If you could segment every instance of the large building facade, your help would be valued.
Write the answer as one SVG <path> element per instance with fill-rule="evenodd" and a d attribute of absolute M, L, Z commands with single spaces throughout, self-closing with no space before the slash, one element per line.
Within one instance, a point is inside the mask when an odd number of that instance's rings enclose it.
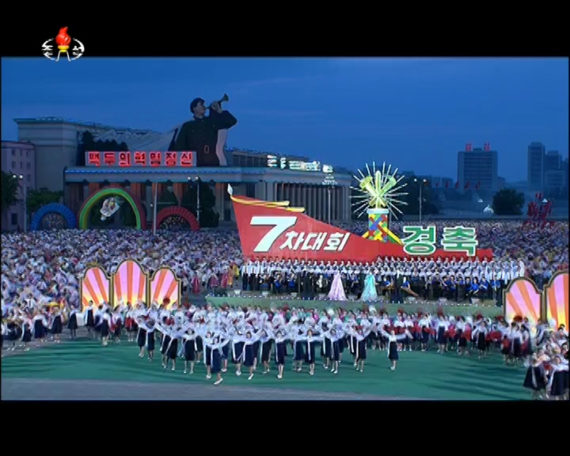
<path fill-rule="evenodd" d="M 216 198 L 215 209 L 222 221 L 234 221 L 233 206 L 227 192 L 227 184 L 231 184 L 235 195 L 242 195 L 272 201 L 289 200 L 292 206 L 306 207 L 305 214 L 320 220 L 347 221 L 351 219 L 350 195 L 351 175 L 348 171 L 333 172 L 332 167 L 308 161 L 305 157 L 288 157 L 237 149 L 226 151 L 228 162 L 234 166 L 212 168 L 172 166 L 152 166 L 137 167 L 131 166 L 121 166 L 117 163 L 102 163 L 98 166 L 85 165 L 78 150 L 83 133 L 88 130 L 95 138 L 126 143 L 130 151 L 167 151 L 173 132 L 159 133 L 146 130 L 122 129 L 96 124 L 69 121 L 57 118 L 40 118 L 36 119 L 17 119 L 19 139 L 32 142 L 36 148 L 36 178 L 38 187 L 64 191 L 64 202 L 73 212 L 78 213 L 86 199 L 104 187 L 111 185 L 120 186 L 138 199 L 143 207 L 147 222 L 152 219 L 152 183 L 158 183 L 158 198 L 166 190 L 173 191 L 179 206 L 185 191 L 195 184 L 197 178 L 210 185 Z"/>
<path fill-rule="evenodd" d="M 24 202 L 25 195 L 31 190 L 36 189 L 36 163 L 35 165 L 36 151 L 34 145 L 28 142 L 6 141 L 2 141 L 1 160 L 1 167 L 2 171 L 17 176 L 19 185 L 17 195 L 18 201 L 8 208 L 2 215 L 2 229 L 11 231 L 24 228 L 25 207 Z"/>
<path fill-rule="evenodd" d="M 537 142 L 533 142 L 528 146 L 527 161 L 527 173 L 528 191 L 543 191 L 544 173 L 545 149 L 544 144 Z"/>
<path fill-rule="evenodd" d="M 477 188 L 482 192 L 493 193 L 499 190 L 500 184 L 498 174 L 498 155 L 497 151 L 491 150 L 489 144 L 485 144 L 484 148 L 473 148 L 468 144 L 465 151 L 458 151 L 458 175 L 457 180 L 459 184 L 458 188 L 460 192 L 467 188 Z"/>

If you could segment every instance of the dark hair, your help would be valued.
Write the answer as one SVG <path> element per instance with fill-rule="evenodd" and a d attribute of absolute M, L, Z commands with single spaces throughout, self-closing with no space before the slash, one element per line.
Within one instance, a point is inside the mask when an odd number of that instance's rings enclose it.
<path fill-rule="evenodd" d="M 193 99 L 190 105 L 190 110 L 193 114 L 194 111 L 194 108 L 201 102 L 203 105 L 205 102 L 205 100 L 201 98 L 198 97 L 198 98 Z"/>

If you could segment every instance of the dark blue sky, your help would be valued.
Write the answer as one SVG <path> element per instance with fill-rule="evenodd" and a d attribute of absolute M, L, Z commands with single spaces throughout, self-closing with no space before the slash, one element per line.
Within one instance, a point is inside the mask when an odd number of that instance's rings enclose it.
<path fill-rule="evenodd" d="M 510 181 L 526 180 L 527 148 L 531 141 L 542 141 L 548 150 L 559 150 L 564 157 L 568 157 L 568 59 L 564 58 L 86 58 L 56 63 L 43 58 L 2 58 L 2 140 L 17 139 L 16 117 L 56 116 L 123 127 L 144 128 L 164 132 L 189 118 L 189 103 L 196 95 L 213 102 L 227 92 L 230 98 L 226 106 L 239 120 L 229 133 L 227 145 L 279 153 L 303 155 L 323 162 L 354 169 L 363 167 L 366 162 L 386 160 L 402 170 L 414 170 L 418 173 L 457 178 L 457 152 L 471 142 L 475 148 L 487 142 L 499 153 L 499 175 Z"/>

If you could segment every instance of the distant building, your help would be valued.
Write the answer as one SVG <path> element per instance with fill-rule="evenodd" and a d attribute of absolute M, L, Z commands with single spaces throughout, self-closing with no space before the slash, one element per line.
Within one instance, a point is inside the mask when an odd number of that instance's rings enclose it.
<path fill-rule="evenodd" d="M 457 180 L 459 184 L 458 190 L 462 192 L 468 189 L 476 189 L 481 193 L 493 193 L 499 189 L 498 168 L 498 152 L 490 149 L 490 144 L 486 143 L 483 149 L 479 148 L 473 148 L 467 143 L 466 150 L 458 152 L 458 175 Z"/>
<path fill-rule="evenodd" d="M 184 167 L 175 160 L 173 164 L 167 164 L 164 154 L 158 156 L 159 164 L 147 167 L 145 154 L 145 166 L 139 166 L 134 162 L 136 150 L 146 154 L 155 151 L 167 151 L 175 130 L 164 133 L 144 130 L 112 127 L 94 123 L 71 121 L 53 117 L 17 119 L 19 139 L 34 142 L 36 162 L 35 185 L 54 191 L 64 191 L 64 204 L 77 214 L 89 196 L 110 185 L 118 185 L 127 190 L 139 201 L 142 212 L 137 207 L 133 209 L 148 221 L 151 219 L 152 183 L 158 183 L 158 198 L 167 190 L 172 191 L 180 205 L 185 191 L 189 190 L 196 178 L 209 183 L 216 198 L 215 209 L 223 221 L 234 220 L 233 207 L 226 191 L 227 184 L 231 183 L 235 194 L 273 201 L 289 200 L 293 206 L 305 206 L 306 214 L 323 221 L 327 218 L 330 209 L 331 220 L 349 221 L 351 217 L 350 186 L 352 178 L 351 172 L 302 157 L 258 152 L 245 149 L 225 149 L 229 166 L 212 168 Z M 125 143 L 129 150 L 124 153 L 124 165 L 119 154 L 110 153 L 110 163 L 105 159 L 97 164 L 88 163 L 87 154 L 78 154 L 82 134 L 88 130 L 96 140 Z M 335 184 L 330 186 L 324 185 L 325 177 L 334 173 Z M 99 151 L 92 151 L 100 159 Z"/>
<path fill-rule="evenodd" d="M 556 170 L 551 170 L 545 171 L 544 184 L 544 192 L 546 196 L 558 196 L 562 193 L 566 186 L 565 178 L 566 180 L 565 172 L 561 169 Z"/>
<path fill-rule="evenodd" d="M 554 150 L 553 151 L 549 151 L 545 153 L 544 160 L 544 172 L 555 170 L 560 170 L 562 165 L 562 159 L 560 153 Z"/>
<path fill-rule="evenodd" d="M 528 146 L 527 173 L 528 191 L 543 191 L 544 168 L 545 156 L 545 146 L 539 142 L 533 142 Z"/>
<path fill-rule="evenodd" d="M 562 158 L 558 151 L 548 151 L 545 155 L 544 162 L 543 190 L 546 196 L 559 196 L 563 193 L 567 193 L 567 174 L 568 176 L 567 164 Z M 564 169 L 565 163 L 566 165 L 566 169 Z"/>
<path fill-rule="evenodd" d="M 170 136 L 148 130 L 141 130 L 111 127 L 99 124 L 93 123 L 71 121 L 55 117 L 44 117 L 40 118 L 24 118 L 14 119 L 18 126 L 18 141 L 27 141 L 33 143 L 36 149 L 36 163 L 38 171 L 36 177 L 38 189 L 44 187 L 52 191 L 64 191 L 64 180 L 63 171 L 65 167 L 81 166 L 77 152 L 83 131 L 90 131 L 97 139 L 106 140 L 117 140 L 117 142 L 125 142 L 135 150 L 166 150 Z M 164 137 L 165 147 L 159 147 L 163 144 L 152 144 Z"/>
<path fill-rule="evenodd" d="M 33 144 L 27 142 L 7 141 L 2 141 L 2 146 L 1 155 L 2 159 L 1 164 L 2 171 L 14 174 L 18 176 L 23 176 L 22 180 L 19 179 L 19 190 L 17 196 L 19 201 L 10 206 L 2 218 L 2 229 L 11 231 L 24 228 L 24 184 L 26 192 L 36 188 L 35 160 L 36 154 L 35 148 Z"/>

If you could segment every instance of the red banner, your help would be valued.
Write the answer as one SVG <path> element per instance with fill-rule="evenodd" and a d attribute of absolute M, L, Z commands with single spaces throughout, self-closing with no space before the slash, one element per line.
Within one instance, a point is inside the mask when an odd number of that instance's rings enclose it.
<path fill-rule="evenodd" d="M 365 239 L 355 234 L 319 221 L 297 211 L 292 211 L 285 207 L 276 207 L 274 203 L 254 199 L 243 196 L 232 197 L 241 243 L 243 255 L 250 259 L 274 258 L 334 261 L 354 261 L 371 262 L 380 257 L 410 258 L 419 256 L 406 254 L 401 245 Z M 466 260 L 472 258 L 461 252 L 448 252 L 438 249 L 434 254 L 420 256 L 431 258 L 462 258 Z M 476 256 L 481 259 L 492 259 L 492 249 L 477 249 Z"/>

